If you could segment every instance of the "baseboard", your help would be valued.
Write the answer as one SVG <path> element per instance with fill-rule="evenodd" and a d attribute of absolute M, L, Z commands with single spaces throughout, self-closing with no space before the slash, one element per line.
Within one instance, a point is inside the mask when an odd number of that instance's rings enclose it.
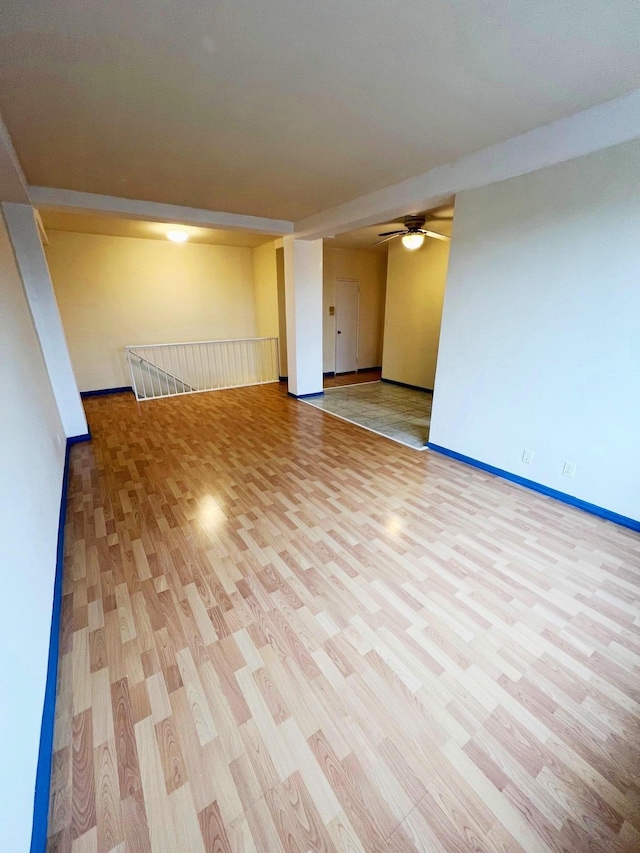
<path fill-rule="evenodd" d="M 74 444 L 91 439 L 91 434 L 86 434 L 67 438 L 64 464 L 59 519 L 49 652 L 35 785 L 33 820 L 30 853 L 44 853 L 46 848 L 51 777 L 58 669 L 64 558 L 64 540 L 69 477 L 70 449 Z"/>
<path fill-rule="evenodd" d="M 392 384 L 397 386 L 406 388 L 425 392 L 433 394 L 433 389 L 431 389 L 394 380 L 381 377 L 381 381 L 385 383 Z"/>
<path fill-rule="evenodd" d="M 90 428 L 88 426 L 88 431 L 87 433 L 74 436 L 67 438 L 67 448 L 75 444 L 92 440 L 92 436 Z"/>
<path fill-rule="evenodd" d="M 323 378 L 332 378 L 336 375 L 334 371 L 330 371 L 326 372 L 323 372 Z"/>
<path fill-rule="evenodd" d="M 298 395 L 291 393 L 293 392 L 288 391 L 287 394 L 295 399 L 303 399 L 315 397 L 319 397 L 324 395 L 324 391 L 317 392 L 306 394 Z"/>
<path fill-rule="evenodd" d="M 456 452 L 435 444 L 428 442 L 427 447 L 432 450 L 490 473 L 580 509 L 584 511 L 636 531 L 640 531 L 640 520 L 635 520 L 544 485 Z"/>
<path fill-rule="evenodd" d="M 81 398 L 84 398 L 109 395 L 123 393 L 133 393 L 133 389 L 132 386 L 121 386 L 112 388 L 98 389 L 86 391 L 81 391 L 80 394 Z"/>
<path fill-rule="evenodd" d="M 279 376 L 279 381 L 281 382 L 286 381 L 288 380 L 288 376 Z"/>
<path fill-rule="evenodd" d="M 80 394 L 81 398 L 109 395 L 129 392 L 133 394 L 133 390 L 132 386 L 122 386 L 118 387 L 92 390 L 88 391 L 81 391 Z"/>

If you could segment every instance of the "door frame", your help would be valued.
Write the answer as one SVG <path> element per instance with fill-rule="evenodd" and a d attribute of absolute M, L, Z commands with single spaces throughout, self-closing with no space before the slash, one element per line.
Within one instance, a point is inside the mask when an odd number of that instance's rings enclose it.
<path fill-rule="evenodd" d="M 337 327 L 338 323 L 338 282 L 344 282 L 357 285 L 357 298 L 356 321 L 356 363 L 355 372 L 358 372 L 359 329 L 360 323 L 360 279 L 342 277 L 336 277 L 335 315 L 334 332 L 334 371 L 335 375 L 339 375 L 337 368 L 338 367 L 337 358 L 338 331 Z M 343 371 L 341 373 L 348 373 L 352 371 Z"/>

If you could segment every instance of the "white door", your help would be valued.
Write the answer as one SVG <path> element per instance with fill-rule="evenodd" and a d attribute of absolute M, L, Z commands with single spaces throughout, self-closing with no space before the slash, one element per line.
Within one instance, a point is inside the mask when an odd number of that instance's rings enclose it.
<path fill-rule="evenodd" d="M 352 280 L 337 280 L 336 285 L 336 356 L 335 373 L 351 372 L 357 370 L 358 326 L 359 282 Z"/>

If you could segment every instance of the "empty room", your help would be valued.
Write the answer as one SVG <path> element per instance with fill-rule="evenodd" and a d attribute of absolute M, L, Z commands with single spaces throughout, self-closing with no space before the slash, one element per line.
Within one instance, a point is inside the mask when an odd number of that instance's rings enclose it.
<path fill-rule="evenodd" d="M 78 3 L 2 0 L 0 19 L 0 560 L 0 846 L 9 853 L 632 853 L 640 850 L 640 91 L 640 17 L 636 3 L 402 0 L 240 0 Z"/>

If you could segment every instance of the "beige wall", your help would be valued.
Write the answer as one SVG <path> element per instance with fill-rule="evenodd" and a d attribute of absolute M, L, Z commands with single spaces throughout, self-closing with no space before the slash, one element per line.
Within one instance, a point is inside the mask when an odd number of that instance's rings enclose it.
<path fill-rule="evenodd" d="M 386 302 L 384 330 L 384 348 L 382 362 L 382 374 L 385 378 L 433 390 L 434 383 L 449 251 L 449 243 L 427 238 L 421 249 L 412 252 L 405 249 L 399 239 L 391 241 L 388 258 Z"/>
<path fill-rule="evenodd" d="M 270 242 L 258 247 L 253 250 L 253 269 L 255 288 L 256 333 L 261 337 L 278 337 L 279 329 L 277 283 L 276 248 L 275 242 Z"/>
<path fill-rule="evenodd" d="M 3 850 L 20 851 L 29 849 L 33 812 L 33 799 L 47 669 L 56 559 L 56 545 L 65 449 L 65 435 L 25 293 L 2 215 L 0 215 L 0 381 L 3 415 L 0 419 L 0 576 L 3 591 L 0 600 L 0 681 L 3 698 L 0 714 L 0 766 L 12 769 L 0 780 L 0 820 Z"/>
<path fill-rule="evenodd" d="M 50 231 L 46 253 L 76 376 L 81 391 L 131 385 L 124 352 L 125 345 L 248 337 L 256 336 L 256 295 L 254 291 L 254 261 L 252 249 L 201 244 L 178 245 L 163 241 Z M 264 323 L 270 322 L 264 313 Z"/>
<path fill-rule="evenodd" d="M 256 319 L 257 335 L 263 337 L 277 337 L 279 341 L 279 376 L 287 376 L 286 315 L 284 297 L 284 269 L 283 250 L 276 248 L 277 243 L 274 241 L 253 249 L 253 260 L 255 291 Z"/>
<path fill-rule="evenodd" d="M 336 293 L 336 280 L 341 279 L 359 280 L 360 286 L 358 365 L 359 369 L 381 365 L 385 297 L 386 267 L 386 255 L 380 252 L 348 249 L 332 248 L 325 246 L 323 256 L 323 372 L 335 371 L 335 316 L 331 316 L 329 312 L 330 305 L 335 307 Z"/>

